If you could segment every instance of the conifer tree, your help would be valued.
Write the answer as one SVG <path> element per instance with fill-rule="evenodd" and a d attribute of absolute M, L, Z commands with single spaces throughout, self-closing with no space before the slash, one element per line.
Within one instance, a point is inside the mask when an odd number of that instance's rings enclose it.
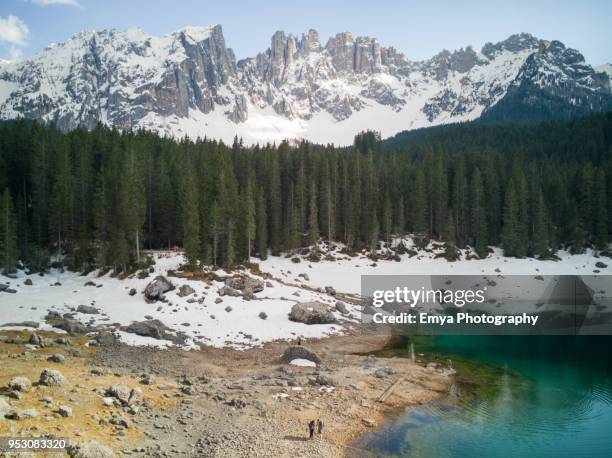
<path fill-rule="evenodd" d="M 595 179 L 593 195 L 593 212 L 592 219 L 594 222 L 594 237 L 595 245 L 599 250 L 603 250 L 607 249 L 608 241 L 607 211 L 606 204 L 606 181 L 605 172 L 602 170 L 598 170 L 595 175 Z"/>
<path fill-rule="evenodd" d="M 267 217 L 266 200 L 262 189 L 260 188 L 257 199 L 257 249 L 260 259 L 263 260 L 267 259 L 268 250 L 267 237 Z"/>
<path fill-rule="evenodd" d="M 488 252 L 488 235 L 485 212 L 485 204 L 483 183 L 480 171 L 477 167 L 473 173 L 471 184 L 470 200 L 471 210 L 471 220 L 470 224 L 473 243 L 474 248 L 477 254 L 482 258 L 486 257 Z"/>
<path fill-rule="evenodd" d="M 5 274 L 14 273 L 17 262 L 18 251 L 17 242 L 17 236 L 16 215 L 9 189 L 5 189 L 0 198 L 0 265 Z"/>
<path fill-rule="evenodd" d="M 200 222 L 196 186 L 193 171 L 187 167 L 183 181 L 181 197 L 182 221 L 183 246 L 185 251 L 185 255 L 189 265 L 194 266 L 201 257 Z"/>
<path fill-rule="evenodd" d="M 256 210 L 254 194 L 254 176 L 250 175 L 247 180 L 241 199 L 242 207 L 241 214 L 243 219 L 242 226 L 244 233 L 244 237 L 246 244 L 246 256 L 250 261 L 251 255 L 251 248 L 256 236 Z"/>
<path fill-rule="evenodd" d="M 413 180 L 410 194 L 411 198 L 411 218 L 412 222 L 411 226 L 413 231 L 418 234 L 425 234 L 427 231 L 426 206 L 427 199 L 425 193 L 425 180 L 423 172 L 419 169 L 417 170 Z"/>
<path fill-rule="evenodd" d="M 546 258 L 549 253 L 549 246 L 547 230 L 547 224 L 546 209 L 542 191 L 539 189 L 536 196 L 535 200 L 533 219 L 533 254 L 541 258 Z"/>
<path fill-rule="evenodd" d="M 391 237 L 393 230 L 393 213 L 392 209 L 391 198 L 389 192 L 385 192 L 383 205 L 382 216 L 382 231 L 386 242 L 390 244 L 391 242 Z"/>
<path fill-rule="evenodd" d="M 516 256 L 518 252 L 517 248 L 519 243 L 518 226 L 519 212 L 514 180 L 511 178 L 507 186 L 505 200 L 503 216 L 502 241 L 502 245 L 505 256 Z"/>
<path fill-rule="evenodd" d="M 309 227 L 309 244 L 313 246 L 316 251 L 318 247 L 319 231 L 318 217 L 317 198 L 317 189 L 316 182 L 312 179 L 309 191 L 310 195 L 309 210 L 309 221 L 308 219 Z"/>

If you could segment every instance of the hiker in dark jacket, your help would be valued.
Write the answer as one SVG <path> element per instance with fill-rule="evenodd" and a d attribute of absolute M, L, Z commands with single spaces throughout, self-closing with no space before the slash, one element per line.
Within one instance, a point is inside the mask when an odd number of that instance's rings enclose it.
<path fill-rule="evenodd" d="M 308 425 L 309 433 L 309 438 L 312 439 L 314 434 L 315 428 L 315 421 L 313 420 L 311 420 Z"/>
<path fill-rule="evenodd" d="M 317 431 L 319 435 L 322 435 L 322 431 L 324 426 L 324 422 L 323 424 L 322 420 L 318 419 L 317 422 Z"/>

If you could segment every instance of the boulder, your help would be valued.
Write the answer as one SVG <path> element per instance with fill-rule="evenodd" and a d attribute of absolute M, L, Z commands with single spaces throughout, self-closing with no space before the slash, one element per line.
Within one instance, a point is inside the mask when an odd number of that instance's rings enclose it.
<path fill-rule="evenodd" d="M 24 281 L 24 285 L 28 286 L 32 286 L 33 284 L 32 280 L 29 278 L 28 278 Z"/>
<path fill-rule="evenodd" d="M 348 314 L 349 313 L 345 303 L 341 301 L 337 301 L 335 305 L 336 310 L 344 315 Z"/>
<path fill-rule="evenodd" d="M 19 376 L 11 379 L 8 385 L 10 389 L 22 392 L 25 392 L 30 390 L 32 386 L 31 382 L 28 378 Z"/>
<path fill-rule="evenodd" d="M 47 386 L 57 386 L 65 384 L 66 380 L 62 373 L 56 370 L 48 369 L 44 369 L 41 374 L 39 380 L 39 384 Z"/>
<path fill-rule="evenodd" d="M 334 288 L 330 286 L 326 286 L 325 288 L 325 292 L 330 295 L 332 296 L 336 296 L 337 292 Z"/>
<path fill-rule="evenodd" d="M 296 359 L 303 359 L 311 361 L 318 365 L 322 362 L 319 356 L 315 352 L 304 346 L 295 345 L 287 348 L 283 353 L 280 359 L 282 363 L 287 364 Z"/>
<path fill-rule="evenodd" d="M 34 409 L 26 409 L 28 410 L 18 411 L 12 411 L 6 414 L 5 415 L 6 418 L 13 420 L 23 420 L 28 419 L 37 418 L 39 415 L 38 411 Z"/>
<path fill-rule="evenodd" d="M 76 308 L 78 313 L 89 314 L 99 314 L 99 310 L 95 307 L 86 305 L 80 305 Z"/>
<path fill-rule="evenodd" d="M 67 448 L 68 455 L 72 458 L 114 458 L 115 454 L 111 448 L 102 445 L 93 439 L 89 441 L 72 444 Z"/>
<path fill-rule="evenodd" d="M 264 287 L 264 281 L 250 277 L 245 275 L 246 276 L 237 276 L 231 277 L 225 280 L 225 285 L 236 290 L 242 291 L 249 290 L 254 293 L 263 291 Z"/>
<path fill-rule="evenodd" d="M 264 313 L 263 311 L 259 313 L 258 316 L 260 319 L 265 320 L 269 317 L 268 316 L 265 311 Z"/>
<path fill-rule="evenodd" d="M 120 383 L 121 384 L 115 384 L 108 388 L 106 392 L 107 396 L 113 397 L 118 400 L 124 405 L 128 405 L 130 397 L 131 392 L 128 386 Z"/>
<path fill-rule="evenodd" d="M 68 417 L 72 416 L 72 410 L 69 406 L 61 405 L 58 409 L 58 413 L 63 417 Z"/>
<path fill-rule="evenodd" d="M 313 378 L 309 378 L 309 385 L 330 386 L 336 386 L 337 384 L 335 380 L 331 377 L 327 375 L 320 374 Z"/>
<path fill-rule="evenodd" d="M 46 359 L 49 361 L 59 363 L 63 363 L 65 362 L 65 358 L 64 355 L 58 353 L 56 354 L 51 355 Z"/>
<path fill-rule="evenodd" d="M 140 405 L 143 401 L 144 397 L 143 395 L 143 391 L 139 388 L 133 388 L 130 392 L 130 393 L 127 404 L 131 407 L 135 407 Z"/>
<path fill-rule="evenodd" d="M 135 288 L 131 288 L 128 293 L 131 296 L 135 296 L 137 294 L 137 290 Z"/>
<path fill-rule="evenodd" d="M 180 287 L 178 293 L 176 294 L 180 297 L 185 297 L 191 295 L 195 293 L 195 290 L 190 286 L 186 284 Z"/>
<path fill-rule="evenodd" d="M 144 294 L 147 300 L 155 302 L 161 298 L 163 294 L 174 289 L 174 285 L 165 277 L 160 275 L 158 276 L 147 285 L 145 289 Z"/>
<path fill-rule="evenodd" d="M 41 337 L 36 334 L 37 333 L 32 333 L 29 338 L 28 343 L 32 345 L 42 346 L 42 341 Z"/>
<path fill-rule="evenodd" d="M 136 334 L 141 336 L 150 337 L 157 339 L 164 339 L 166 335 L 166 331 L 168 328 L 160 321 L 155 319 L 153 320 L 149 320 L 138 322 L 134 322 L 128 326 L 124 328 L 125 331 L 131 333 Z"/>
<path fill-rule="evenodd" d="M 237 297 L 241 296 L 241 292 L 235 289 L 228 286 L 222 286 L 218 291 L 218 295 L 221 296 L 228 296 Z"/>
<path fill-rule="evenodd" d="M 292 321 L 308 324 L 327 324 L 336 323 L 336 320 L 333 314 L 325 304 L 316 301 L 312 302 L 294 304 L 288 317 Z"/>

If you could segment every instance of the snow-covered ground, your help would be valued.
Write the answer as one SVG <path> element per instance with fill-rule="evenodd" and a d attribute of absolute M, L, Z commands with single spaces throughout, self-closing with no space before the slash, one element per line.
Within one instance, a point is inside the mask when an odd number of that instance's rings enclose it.
<path fill-rule="evenodd" d="M 0 293 L 0 324 L 36 321 L 40 323 L 40 329 L 53 329 L 43 320 L 49 311 L 56 311 L 60 313 L 74 312 L 79 305 L 93 305 L 102 312 L 97 315 L 75 313 L 75 318 L 84 323 L 95 325 L 102 324 L 113 324 L 128 325 L 135 321 L 158 319 L 173 330 L 182 332 L 188 336 L 190 344 L 199 343 L 218 347 L 229 346 L 240 347 L 258 345 L 264 342 L 279 339 L 293 339 L 298 337 L 318 337 L 342 330 L 341 325 L 306 325 L 288 320 L 288 313 L 295 302 L 319 301 L 334 304 L 333 298 L 327 295 L 287 286 L 273 280 L 268 281 L 273 285 L 254 295 L 262 300 L 245 301 L 242 297 L 223 296 L 221 303 L 214 303 L 218 297 L 217 290 L 224 285 L 219 281 L 209 286 L 205 282 L 168 277 L 177 288 L 165 294 L 168 303 L 147 303 L 142 292 L 148 283 L 157 275 L 166 275 L 169 270 L 175 270 L 185 262 L 182 254 L 168 253 L 154 253 L 155 272 L 145 279 L 131 278 L 120 280 L 107 275 L 100 277 L 95 273 L 85 276 L 66 271 L 62 273 L 56 270 L 41 277 L 37 275 L 27 275 L 22 271 L 18 272 L 16 279 L 3 278 L 1 282 L 10 284 L 17 294 Z M 120 337 L 129 344 L 166 346 L 168 342 L 121 332 Z M 203 304 L 186 302 L 194 295 L 182 298 L 177 295 L 179 286 L 187 284 L 195 290 L 198 298 L 204 296 Z M 134 287 L 138 293 L 132 297 L 127 293 Z M 100 286 L 84 286 L 89 280 Z M 34 283 L 30 286 L 24 284 L 27 277 Z M 268 316 L 265 320 L 258 316 L 262 311 Z M 62 286 L 53 286 L 58 281 Z"/>
<path fill-rule="evenodd" d="M 180 331 L 188 337 L 188 347 L 200 343 L 217 347 L 229 346 L 243 348 L 258 345 L 271 340 L 317 337 L 342 332 L 346 323 L 358 320 L 358 306 L 346 304 L 353 317 L 346 317 L 334 311 L 340 324 L 322 325 L 308 325 L 290 321 L 287 316 L 295 302 L 319 301 L 334 306 L 336 298 L 316 290 L 331 286 L 339 292 L 356 294 L 360 293 L 361 275 L 481 275 L 526 275 L 593 274 L 593 270 L 600 270 L 600 275 L 609 274 L 609 268 L 598 268 L 594 265 L 601 260 L 592 252 L 575 256 L 564 252 L 558 253 L 561 261 L 504 258 L 499 249 L 484 260 L 463 260 L 451 262 L 435 257 L 435 251 L 419 251 L 416 256 L 402 255 L 399 261 L 379 260 L 375 263 L 363 254 L 352 257 L 339 253 L 339 245 L 331 253 L 335 259 L 310 262 L 302 255 L 298 264 L 289 257 L 270 257 L 259 264 L 261 270 L 272 275 L 263 291 L 255 294 L 256 300 L 247 301 L 240 297 L 223 296 L 221 303 L 214 303 L 219 297 L 216 291 L 224 285 L 215 281 L 210 285 L 198 280 L 169 277 L 177 288 L 165 294 L 168 302 L 147 303 L 142 293 L 147 284 L 157 275 L 166 275 L 169 270 L 176 270 L 184 261 L 182 254 L 154 252 L 155 272 L 145 279 L 135 277 L 122 280 L 106 275 L 100 277 L 95 273 L 84 276 L 71 272 L 54 270 L 44 276 L 28 275 L 21 270 L 15 279 L 4 277 L 0 280 L 16 290 L 15 294 L 0 292 L 0 324 L 35 321 L 40 323 L 40 329 L 52 329 L 43 319 L 50 310 L 62 313 L 73 312 L 78 320 L 91 325 L 110 324 L 128 325 L 135 321 L 157 319 L 176 332 Z M 166 346 L 172 342 L 152 339 L 121 331 L 118 336 L 128 344 Z M 93 305 L 101 311 L 98 315 L 75 313 L 78 305 Z M 195 290 L 195 295 L 178 297 L 178 287 L 187 284 Z M 132 297 L 127 293 L 134 287 L 138 293 Z M 260 312 L 265 312 L 267 319 L 259 318 Z M 89 281 L 93 282 L 98 286 L 84 286 Z M 32 285 L 23 284 L 27 278 L 32 281 Z M 410 248 L 412 243 L 409 239 L 406 243 Z M 204 299 L 200 305 L 195 299 Z M 57 281 L 61 286 L 53 286 Z M 221 276 L 227 273 L 218 271 Z"/>
<path fill-rule="evenodd" d="M 593 275 L 595 270 L 600 270 L 601 275 L 612 274 L 612 268 L 600 269 L 594 265 L 602 259 L 596 257 L 594 252 L 590 250 L 583 254 L 573 255 L 564 251 L 557 252 L 560 261 L 543 261 L 530 258 L 521 259 L 504 257 L 501 249 L 497 248 L 487 258 L 480 260 L 465 260 L 465 252 L 462 252 L 461 261 L 449 262 L 442 258 L 436 258 L 436 250 L 430 245 L 431 252 L 420 250 L 416 256 L 405 254 L 400 256 L 400 261 L 384 260 L 373 261 L 364 254 L 354 257 L 333 253 L 337 260 L 313 263 L 305 261 L 296 264 L 288 257 L 271 257 L 260 264 L 260 269 L 282 279 L 291 279 L 303 273 L 307 274 L 310 280 L 309 284 L 318 287 L 331 286 L 339 291 L 356 294 L 361 290 L 361 275 L 501 275 Z M 415 248 L 411 239 L 403 240 L 407 248 Z M 322 246 L 321 251 L 325 254 L 326 248 Z M 258 262 L 255 257 L 252 262 Z M 607 265 L 609 260 L 603 260 Z"/>

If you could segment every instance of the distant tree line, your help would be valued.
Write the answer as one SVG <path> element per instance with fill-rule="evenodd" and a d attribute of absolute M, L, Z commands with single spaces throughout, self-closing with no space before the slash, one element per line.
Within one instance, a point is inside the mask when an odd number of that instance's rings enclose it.
<path fill-rule="evenodd" d="M 314 245 L 320 238 L 344 242 L 349 250 L 374 249 L 378 243 L 408 233 L 445 242 L 449 252 L 469 245 L 481 258 L 487 255 L 490 246 L 501 246 L 507 256 L 551 257 L 558 248 L 568 248 L 577 253 L 591 247 L 606 251 L 612 227 L 612 114 L 603 114 L 572 122 L 532 126 L 468 124 L 423 131 L 384 143 L 375 132 L 358 134 L 351 149 L 300 143 L 244 147 L 238 139 L 230 146 L 213 140 L 177 141 L 142 131 L 122 133 L 106 127 L 62 133 L 54 128 L 20 120 L 0 126 L 0 265 L 7 273 L 15 269 L 19 259 L 32 270 L 45 269 L 55 258 L 76 271 L 105 266 L 125 271 L 141 263 L 141 250 L 166 248 L 176 245 L 183 247 L 189 262 L 231 266 L 257 254 L 260 258 Z"/>

